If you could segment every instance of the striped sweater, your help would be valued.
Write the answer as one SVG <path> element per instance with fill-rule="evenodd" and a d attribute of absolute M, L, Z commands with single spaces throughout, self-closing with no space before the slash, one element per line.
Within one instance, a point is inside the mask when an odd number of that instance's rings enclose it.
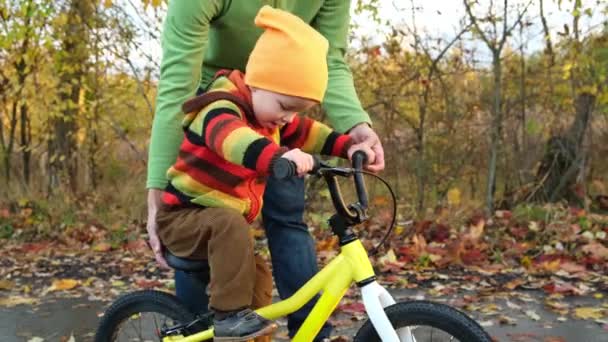
<path fill-rule="evenodd" d="M 244 84 L 244 74 L 237 70 L 233 71 L 219 71 L 205 93 L 185 103 L 182 109 L 186 114 L 182 122 L 184 137 L 175 163 L 168 169 L 167 176 L 169 181 L 161 199 L 165 205 L 177 207 L 184 206 L 223 207 L 233 208 L 243 214 L 249 222 L 253 221 L 261 210 L 266 177 L 272 168 L 272 163 L 286 151 L 293 148 L 299 148 L 305 152 L 335 156 L 346 158 L 347 149 L 352 145 L 351 137 L 333 131 L 327 126 L 309 118 L 298 116 L 290 123 L 274 129 L 265 128 L 257 124 L 252 110 L 250 89 Z"/>

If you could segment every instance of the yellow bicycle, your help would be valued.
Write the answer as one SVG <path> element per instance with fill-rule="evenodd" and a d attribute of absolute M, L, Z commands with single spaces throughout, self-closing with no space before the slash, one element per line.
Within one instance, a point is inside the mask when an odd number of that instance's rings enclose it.
<path fill-rule="evenodd" d="M 317 294 L 321 295 L 308 317 L 292 340 L 298 342 L 312 341 L 341 300 L 348 288 L 355 283 L 360 290 L 368 319 L 354 336 L 354 341 L 363 342 L 379 341 L 390 342 L 456 341 L 475 342 L 491 342 L 491 338 L 480 325 L 460 311 L 446 305 L 427 301 L 409 301 L 396 303 L 387 290 L 378 283 L 367 252 L 351 228 L 368 219 L 367 208 L 368 203 L 362 168 L 366 155 L 358 151 L 353 157 L 353 168 L 332 167 L 320 162 L 313 173 L 323 176 L 327 184 L 337 213 L 328 220 L 332 231 L 339 239 L 341 252 L 291 297 L 255 311 L 271 321 L 286 316 L 298 310 Z M 106 311 L 101 321 L 95 337 L 96 342 L 117 341 L 169 341 L 189 342 L 210 341 L 213 337 L 212 316 L 208 314 L 200 316 L 191 314 L 172 294 L 151 290 L 145 290 L 127 294 L 115 301 Z M 167 253 L 167 261 L 172 267 L 189 272 L 195 277 L 208 271 L 207 264 L 200 261 L 183 259 Z M 336 177 L 353 177 L 358 201 L 346 206 Z M 272 170 L 276 178 L 291 177 L 295 172 L 295 166 L 285 159 L 279 159 Z"/>

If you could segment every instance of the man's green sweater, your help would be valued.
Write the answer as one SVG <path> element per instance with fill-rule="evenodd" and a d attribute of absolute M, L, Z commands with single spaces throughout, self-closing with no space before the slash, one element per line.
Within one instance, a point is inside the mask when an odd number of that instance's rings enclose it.
<path fill-rule="evenodd" d="M 344 132 L 360 123 L 370 123 L 369 117 L 362 108 L 355 91 L 351 73 L 344 60 L 349 22 L 350 0 L 170 0 L 162 36 L 163 55 L 155 114 L 149 151 L 147 187 L 162 189 L 167 184 L 166 171 L 175 161 L 183 135 L 181 124 L 183 117 L 181 105 L 195 94 L 199 87 L 206 87 L 216 72 L 221 69 L 236 69 L 244 71 L 248 57 L 262 31 L 254 25 L 254 19 L 261 7 L 267 5 L 288 11 L 300 17 L 326 37 L 330 44 L 328 55 L 329 81 L 323 104 L 332 125 L 337 131 Z"/>

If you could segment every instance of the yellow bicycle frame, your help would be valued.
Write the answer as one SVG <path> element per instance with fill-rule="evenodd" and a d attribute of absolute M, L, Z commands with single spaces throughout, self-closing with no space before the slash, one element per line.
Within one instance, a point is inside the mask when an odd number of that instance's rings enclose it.
<path fill-rule="evenodd" d="M 292 340 L 296 342 L 308 342 L 313 340 L 336 307 L 353 281 L 358 282 L 374 277 L 374 272 L 367 253 L 360 240 L 356 239 L 342 246 L 340 254 L 328 263 L 325 267 L 289 298 L 255 311 L 263 317 L 272 320 L 286 316 L 296 311 L 312 299 L 318 293 L 322 293 L 316 304 Z M 213 328 L 186 337 L 178 336 L 170 336 L 163 338 L 164 342 L 196 342 L 209 340 L 213 338 Z"/>

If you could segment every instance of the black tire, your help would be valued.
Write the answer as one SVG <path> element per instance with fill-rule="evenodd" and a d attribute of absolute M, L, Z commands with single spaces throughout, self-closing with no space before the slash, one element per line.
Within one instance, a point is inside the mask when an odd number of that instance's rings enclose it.
<path fill-rule="evenodd" d="M 114 341 L 118 332 L 117 330 L 123 322 L 127 320 L 136 314 L 145 312 L 150 313 L 160 313 L 180 323 L 190 322 L 194 319 L 194 315 L 187 310 L 173 295 L 163 292 L 151 290 L 144 290 L 127 294 L 117 299 L 106 311 L 100 323 L 95 336 L 95 342 L 107 342 Z"/>
<path fill-rule="evenodd" d="M 479 324 L 465 314 L 453 308 L 446 305 L 425 301 L 413 301 L 409 302 L 399 302 L 384 309 L 390 321 L 396 329 L 409 326 L 425 326 L 435 328 L 449 334 L 462 342 L 491 342 L 492 339 Z M 357 333 L 354 339 L 355 342 L 372 342 L 381 341 L 374 328 L 371 322 L 367 320 Z M 425 342 L 425 340 L 415 336 L 418 342 Z"/>

